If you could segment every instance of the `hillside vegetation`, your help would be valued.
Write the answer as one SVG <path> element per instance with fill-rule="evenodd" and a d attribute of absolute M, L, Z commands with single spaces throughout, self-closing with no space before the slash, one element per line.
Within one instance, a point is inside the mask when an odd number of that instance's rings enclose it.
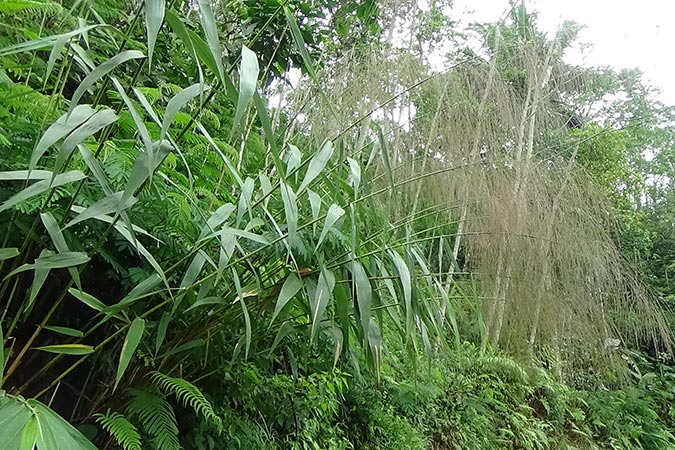
<path fill-rule="evenodd" d="M 643 81 L 639 71 L 570 66 L 562 56 L 575 42 L 579 26 L 565 21 L 555 34 L 544 34 L 524 2 L 514 2 L 500 22 L 463 26 L 453 20 L 452 1 L 322 0 L 133 0 L 0 1 L 0 447 L 7 450 L 340 449 L 551 449 L 675 449 L 675 364 L 672 354 L 670 307 L 675 300 L 675 109 L 658 101 L 658 92 Z"/>

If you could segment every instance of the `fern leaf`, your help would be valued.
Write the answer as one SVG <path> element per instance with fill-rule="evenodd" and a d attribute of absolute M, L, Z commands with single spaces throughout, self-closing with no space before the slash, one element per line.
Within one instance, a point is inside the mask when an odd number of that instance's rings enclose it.
<path fill-rule="evenodd" d="M 136 427 L 127 420 L 122 414 L 108 410 L 105 414 L 95 414 L 96 422 L 100 424 L 104 430 L 110 434 L 124 450 L 142 450 L 140 435 Z"/>
<path fill-rule="evenodd" d="M 154 446 L 157 450 L 180 450 L 178 430 L 175 414 L 171 406 L 168 402 L 158 395 L 147 391 L 137 390 L 132 390 L 132 400 L 126 410 L 127 415 L 137 418 L 143 429 L 153 440 Z"/>
<path fill-rule="evenodd" d="M 159 372 L 153 372 L 151 375 L 152 380 L 156 383 L 159 388 L 165 392 L 174 394 L 183 405 L 192 409 L 207 420 L 211 420 L 217 427 L 220 433 L 222 426 L 222 420 L 215 412 L 211 404 L 197 387 L 188 381 L 181 378 L 173 378 Z"/>

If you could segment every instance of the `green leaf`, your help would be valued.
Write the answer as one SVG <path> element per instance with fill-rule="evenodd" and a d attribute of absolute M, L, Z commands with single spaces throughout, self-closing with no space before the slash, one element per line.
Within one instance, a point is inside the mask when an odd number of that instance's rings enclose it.
<path fill-rule="evenodd" d="M 265 140 L 266 140 L 270 148 L 269 154 L 271 155 L 275 166 L 279 174 L 282 174 L 283 165 L 279 157 L 276 141 L 277 137 L 274 132 L 270 118 L 266 108 L 266 104 L 258 92 L 254 92 L 254 102 L 259 119 L 264 131 Z"/>
<path fill-rule="evenodd" d="M 320 175 L 333 153 L 333 146 L 331 141 L 326 141 L 318 152 L 314 156 L 309 163 L 308 168 L 302 183 L 298 189 L 298 193 L 302 192 L 314 179 Z"/>
<path fill-rule="evenodd" d="M 207 260 L 207 254 L 201 250 L 196 253 L 184 274 L 179 287 L 179 292 L 182 292 L 176 299 L 173 308 L 174 312 L 177 309 L 185 295 L 185 291 L 192 288 L 193 283 L 194 283 L 202 270 Z"/>
<path fill-rule="evenodd" d="M 214 296 L 210 296 L 208 297 L 198 298 L 190 307 L 185 310 L 189 311 L 199 307 L 211 305 L 219 305 L 223 306 L 231 304 L 222 297 Z"/>
<path fill-rule="evenodd" d="M 316 288 L 314 297 L 310 299 L 311 315 L 310 341 L 313 341 L 318 325 L 322 318 L 335 285 L 335 277 L 332 271 L 326 268 L 322 268 Z"/>
<path fill-rule="evenodd" d="M 195 47 L 187 29 L 177 14 L 171 10 L 166 10 L 166 21 L 174 33 L 179 37 L 190 54 L 191 54 L 201 73 L 201 67 L 199 59 L 196 52 Z M 214 74 L 218 74 L 217 69 L 214 70 Z"/>
<path fill-rule="evenodd" d="M 105 312 L 109 315 L 113 315 L 134 303 L 138 300 L 144 297 L 159 284 L 164 280 L 160 275 L 155 273 L 148 277 L 135 287 L 121 300 L 116 304 L 106 308 Z"/>
<path fill-rule="evenodd" d="M 242 237 L 246 239 L 266 245 L 270 243 L 264 236 L 243 230 L 225 226 L 220 230 L 216 232 L 201 239 L 199 242 L 210 239 L 215 236 L 233 235 L 234 236 Z"/>
<path fill-rule="evenodd" d="M 95 310 L 101 312 L 107 309 L 107 305 L 95 297 L 81 290 L 70 288 L 68 291 L 72 296 L 79 300 L 86 305 Z"/>
<path fill-rule="evenodd" d="M 301 32 L 295 18 L 288 7 L 284 5 L 283 10 L 293 39 L 297 49 L 301 55 L 306 70 L 319 92 L 319 93 L 328 109 L 335 115 L 335 112 L 331 102 L 328 99 L 318 78 L 311 58 L 307 49 Z"/>
<path fill-rule="evenodd" d="M 55 326 L 44 326 L 44 330 L 45 329 L 61 334 L 74 337 L 83 337 L 84 333 L 82 331 L 67 327 Z"/>
<path fill-rule="evenodd" d="M 63 143 L 57 155 L 54 165 L 54 172 L 59 173 L 66 163 L 75 148 L 86 139 L 100 130 L 116 121 L 118 117 L 110 108 L 98 111 L 71 133 L 68 136 Z"/>
<path fill-rule="evenodd" d="M 171 349 L 162 355 L 163 359 L 195 348 L 203 347 L 206 343 L 204 339 L 196 339 L 189 341 Z"/>
<path fill-rule="evenodd" d="M 272 323 L 278 315 L 291 298 L 293 298 L 302 287 L 303 283 L 301 279 L 297 277 L 296 273 L 290 273 L 286 279 L 283 284 L 277 300 L 274 312 L 271 321 Z"/>
<path fill-rule="evenodd" d="M 322 203 L 321 197 L 313 191 L 308 189 L 307 193 L 308 193 L 309 200 L 312 213 L 312 220 L 315 221 L 317 220 L 319 216 Z"/>
<path fill-rule="evenodd" d="M 165 7 L 165 0 L 145 0 L 144 4 L 145 10 L 145 18 L 148 44 L 147 45 L 148 50 L 149 70 L 151 67 L 153 52 L 158 34 L 161 28 L 164 19 Z"/>
<path fill-rule="evenodd" d="M 54 43 L 48 59 L 47 66 L 44 77 L 45 83 L 46 83 L 50 76 L 52 72 L 57 60 L 61 53 L 65 45 L 71 38 L 71 36 L 63 35 L 58 37 Z"/>
<path fill-rule="evenodd" d="M 130 362 L 132 357 L 138 346 L 142 337 L 145 327 L 145 321 L 141 318 L 137 317 L 131 324 L 128 330 L 121 352 L 113 391 L 116 389 Z"/>
<path fill-rule="evenodd" d="M 231 270 L 233 277 L 237 294 L 237 298 L 240 302 L 244 319 L 245 331 L 245 359 L 247 359 L 249 352 L 252 339 L 252 327 L 250 317 L 247 306 L 245 300 L 245 296 L 241 287 L 238 273 L 235 267 L 232 267 Z"/>
<path fill-rule="evenodd" d="M 148 153 L 152 151 L 152 140 L 148 131 L 145 123 L 138 112 L 134 104 L 128 96 L 125 89 L 119 81 L 115 77 L 111 77 L 111 80 L 117 91 L 120 95 L 126 106 L 128 111 L 132 117 L 134 123 L 143 143 L 145 149 Z"/>
<path fill-rule="evenodd" d="M 0 172 L 0 180 L 2 181 L 19 180 L 23 181 L 34 180 L 42 180 L 51 179 L 53 176 L 53 172 L 45 170 L 17 170 L 15 171 L 8 171 Z"/>
<path fill-rule="evenodd" d="M 213 139 L 208 132 L 200 122 L 195 122 L 195 124 L 204 137 L 224 163 L 230 173 L 236 181 L 239 186 L 243 186 L 243 181 L 238 171 L 232 163 L 222 151 Z"/>
<path fill-rule="evenodd" d="M 151 144 L 152 150 L 143 152 L 139 155 L 130 174 L 124 190 L 123 198 L 129 198 L 134 195 L 150 177 L 163 161 L 165 157 L 173 148 L 167 141 L 157 141 Z"/>
<path fill-rule="evenodd" d="M 33 399 L 25 400 L 21 397 L 9 395 L 0 390 L 0 440 L 3 450 L 22 450 L 27 449 L 32 450 L 31 441 L 37 446 L 37 450 L 50 450 L 54 449 L 63 450 L 97 450 L 94 446 L 75 428 L 43 404 Z M 32 438 L 35 432 L 35 439 Z"/>
<path fill-rule="evenodd" d="M 175 116 L 185 105 L 188 101 L 211 88 L 209 86 L 196 83 L 182 90 L 173 97 L 171 99 L 168 103 L 165 111 L 160 134 L 159 141 L 163 140 Z"/>
<path fill-rule="evenodd" d="M 105 194 L 109 195 L 113 192 L 106 174 L 98 161 L 87 147 L 86 145 L 81 144 L 77 147 L 85 163 L 94 176 Z"/>
<path fill-rule="evenodd" d="M 317 250 L 330 230 L 341 217 L 344 216 L 345 212 L 341 207 L 335 204 L 331 204 L 327 213 L 325 223 L 318 241 L 316 247 Z"/>
<path fill-rule="evenodd" d="M 38 257 L 33 264 L 25 264 L 16 269 L 6 276 L 5 278 L 9 278 L 19 273 L 35 269 L 58 269 L 76 266 L 87 262 L 91 259 L 84 253 L 80 252 L 63 252 L 65 253 L 54 254 Z"/>
<path fill-rule="evenodd" d="M 50 212 L 40 214 L 41 219 L 56 249 L 60 253 L 65 253 L 70 251 L 70 250 L 56 220 Z M 81 289 L 81 284 L 79 272 L 76 268 L 70 267 L 68 270 L 76 284 Z"/>
<path fill-rule="evenodd" d="M 158 325 L 156 338 L 155 345 L 155 354 L 158 353 L 165 338 L 168 326 L 170 322 L 171 318 L 171 314 L 169 311 L 165 311 L 162 316 Z"/>
<path fill-rule="evenodd" d="M 258 61 L 255 53 L 245 46 L 242 46 L 241 52 L 240 79 L 239 93 L 235 115 L 233 121 L 233 131 L 240 125 L 248 105 L 256 90 L 257 80 L 259 69 Z"/>
<path fill-rule="evenodd" d="M 144 58 L 145 56 L 142 52 L 135 50 L 128 50 L 117 54 L 111 58 L 106 60 L 98 66 L 82 80 L 72 97 L 70 101 L 70 107 L 68 111 L 68 115 L 72 113 L 76 107 L 79 101 L 86 91 L 91 88 L 94 84 L 121 64 L 129 60 Z"/>
<path fill-rule="evenodd" d="M 268 357 L 270 357 L 281 341 L 286 337 L 297 330 L 294 325 L 289 321 L 285 321 L 281 326 L 276 334 L 275 338 L 272 344 L 269 349 L 268 353 Z"/>
<path fill-rule="evenodd" d="M 348 163 L 350 167 L 352 184 L 354 188 L 354 198 L 357 198 L 358 190 L 360 185 L 361 177 L 361 168 L 357 160 L 351 158 L 347 158 Z"/>
<path fill-rule="evenodd" d="M 144 235 L 154 240 L 155 242 L 160 243 L 162 242 L 147 231 L 139 226 L 133 225 L 133 231 L 140 234 Z M 105 223 L 112 224 L 115 222 L 111 216 L 103 214 L 92 217 L 96 219 Z M 72 211 L 79 214 L 83 212 L 86 208 L 74 204 L 71 208 Z"/>
<path fill-rule="evenodd" d="M 66 184 L 81 180 L 87 176 L 79 170 L 75 170 L 56 175 L 50 183 L 50 180 L 42 180 L 35 183 L 19 192 L 8 199 L 0 206 L 0 212 L 4 211 L 28 199 L 47 191 L 47 190 Z"/>
<path fill-rule="evenodd" d="M 90 345 L 78 344 L 59 344 L 57 345 L 52 345 L 39 347 L 35 347 L 34 349 L 52 353 L 72 355 L 84 355 L 89 354 L 94 352 L 94 348 Z"/>
<path fill-rule="evenodd" d="M 13 258 L 19 255 L 20 253 L 18 249 L 16 248 L 0 248 L 0 261 L 2 261 Z"/>
<path fill-rule="evenodd" d="M 248 176 L 244 181 L 244 182 L 241 186 L 241 192 L 239 196 L 239 200 L 238 204 L 236 225 L 240 225 L 239 224 L 243 216 L 246 211 L 250 211 L 251 201 L 252 196 L 255 188 L 255 181 Z"/>
<path fill-rule="evenodd" d="M 121 414 L 108 409 L 105 414 L 98 413 L 94 415 L 96 422 L 116 440 L 123 450 L 143 450 L 140 433 L 136 427 L 132 424 Z"/>
<path fill-rule="evenodd" d="M 197 2 L 200 12 L 200 19 L 210 51 L 216 66 L 216 70 L 215 73 L 219 75 L 223 85 L 226 85 L 225 80 L 225 74 L 222 61 L 222 50 L 219 42 L 218 33 L 216 22 L 211 6 L 211 2 L 208 0 L 198 0 Z"/>
<path fill-rule="evenodd" d="M 293 144 L 289 144 L 285 159 L 287 160 L 286 165 L 286 177 L 288 177 L 299 167 L 302 160 L 302 154 L 300 150 Z"/>
<path fill-rule="evenodd" d="M 365 340 L 367 341 L 370 328 L 371 314 L 372 288 L 367 275 L 362 265 L 354 258 L 352 269 L 353 278 L 356 290 L 356 298 L 363 331 Z"/>
<path fill-rule="evenodd" d="M 9 56 L 9 55 L 50 48 L 62 41 L 64 37 L 67 39 L 105 25 L 89 25 L 63 34 L 44 37 L 25 42 L 1 49 L 0 50 L 0 57 Z"/>
<path fill-rule="evenodd" d="M 38 425 L 37 419 L 35 415 L 31 415 L 28 421 L 24 427 L 22 431 L 20 449 L 23 450 L 33 450 L 37 441 Z"/>
<path fill-rule="evenodd" d="M 5 359 L 4 350 L 4 337 L 1 324 L 0 325 L 0 389 L 2 386 L 2 380 L 4 376 Z"/>
<path fill-rule="evenodd" d="M 43 156 L 47 149 L 72 132 L 97 112 L 88 105 L 79 105 L 74 108 L 72 112 L 64 114 L 45 131 L 36 145 L 32 153 L 29 168 L 31 170 L 35 168 L 40 158 Z"/>
<path fill-rule="evenodd" d="M 123 192 L 119 191 L 109 195 L 98 201 L 81 212 L 66 225 L 66 228 L 88 219 L 93 218 L 98 218 L 99 216 L 109 214 L 114 212 L 118 214 L 132 206 L 137 200 L 134 196 L 124 199 L 123 198 Z"/>
<path fill-rule="evenodd" d="M 47 268 L 35 268 L 34 273 L 33 282 L 31 283 L 29 297 L 23 309 L 25 313 L 29 313 L 37 296 L 48 276 L 51 269 Z M 51 251 L 46 249 L 43 249 L 40 254 L 40 258 L 52 255 L 55 253 Z"/>
<path fill-rule="evenodd" d="M 283 182 L 280 182 L 280 189 L 283 202 L 288 233 L 288 239 L 291 246 L 295 241 L 297 230 L 298 212 L 296 195 L 293 191 L 290 186 Z"/>
<path fill-rule="evenodd" d="M 410 270 L 401 256 L 395 251 L 389 250 L 389 254 L 398 272 L 400 281 L 401 281 L 404 296 L 404 300 L 406 319 L 406 333 L 409 337 L 412 330 L 413 322 L 412 299 L 412 282 Z"/>
<path fill-rule="evenodd" d="M 390 162 L 387 148 L 383 133 L 381 128 L 376 123 L 375 125 L 377 129 L 378 139 L 376 143 L 379 148 L 381 156 L 387 177 L 390 183 L 390 196 L 394 195 L 396 191 L 395 187 L 395 183 L 393 173 Z"/>

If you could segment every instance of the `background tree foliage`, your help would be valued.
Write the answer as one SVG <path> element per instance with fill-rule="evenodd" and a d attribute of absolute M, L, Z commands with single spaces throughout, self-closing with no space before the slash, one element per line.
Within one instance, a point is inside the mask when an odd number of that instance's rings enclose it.
<path fill-rule="evenodd" d="M 157 448 L 346 449 L 448 448 L 515 449 L 666 449 L 674 447 L 669 317 L 660 307 L 673 300 L 674 214 L 673 109 L 659 103 L 638 72 L 566 66 L 561 56 L 579 28 L 568 22 L 551 38 L 536 29 L 536 16 L 518 2 L 501 22 L 459 29 L 447 15 L 452 4 L 378 1 L 74 1 L 0 2 L 0 192 L 0 335 L 0 440 L 7 449 Z M 433 68 L 442 55 L 446 69 Z"/>

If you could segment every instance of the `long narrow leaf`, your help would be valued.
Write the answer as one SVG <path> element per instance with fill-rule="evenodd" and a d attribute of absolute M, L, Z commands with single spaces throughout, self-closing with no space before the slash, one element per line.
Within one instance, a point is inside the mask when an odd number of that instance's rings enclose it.
<path fill-rule="evenodd" d="M 233 122 L 233 130 L 239 126 L 250 101 L 256 90 L 257 79 L 259 71 L 258 61 L 255 53 L 245 46 L 242 46 L 241 53 L 240 78 L 239 95 L 235 114 Z"/>
<path fill-rule="evenodd" d="M 196 83 L 182 90 L 169 101 L 166 108 L 163 121 L 159 140 L 162 141 L 165 136 L 167 131 L 175 116 L 185 105 L 190 100 L 211 88 L 209 86 Z"/>
<path fill-rule="evenodd" d="M 271 321 L 273 322 L 278 315 L 284 307 L 297 293 L 301 289 L 303 285 L 302 280 L 293 273 L 290 273 L 283 284 L 277 300 L 274 312 Z"/>
<path fill-rule="evenodd" d="M 8 199 L 0 207 L 0 212 L 8 209 L 28 199 L 43 193 L 52 188 L 78 181 L 86 177 L 84 173 L 78 170 L 75 170 L 56 175 L 50 183 L 50 180 L 41 180 L 24 189 Z"/>
<path fill-rule="evenodd" d="M 122 52 L 103 62 L 84 78 L 74 93 L 70 101 L 70 107 L 68 113 L 71 114 L 86 91 L 94 85 L 98 81 L 117 67 L 127 61 L 134 59 L 144 58 L 145 56 L 142 52 L 135 50 L 128 50 Z"/>
<path fill-rule="evenodd" d="M 324 268 L 321 271 L 313 299 L 311 299 L 311 318 L 310 341 L 313 341 L 319 324 L 325 311 L 329 300 L 335 286 L 335 277 L 332 271 Z"/>
<path fill-rule="evenodd" d="M 331 141 L 326 141 L 319 151 L 314 156 L 310 161 L 308 168 L 302 183 L 298 189 L 298 193 L 302 192 L 313 180 L 319 176 L 332 156 L 334 149 Z"/>
<path fill-rule="evenodd" d="M 78 344 L 59 344 L 57 345 L 53 345 L 37 347 L 33 349 L 53 353 L 71 355 L 84 355 L 89 354 L 94 352 L 94 348 L 90 345 Z"/>
<path fill-rule="evenodd" d="M 149 68 L 151 68 L 153 53 L 158 34 L 161 28 L 164 19 L 165 7 L 165 0 L 145 0 L 144 9 L 148 44 L 147 45 L 148 50 Z"/>
<path fill-rule="evenodd" d="M 136 318 L 131 324 L 128 330 L 120 355 L 113 392 L 116 389 L 128 366 L 131 361 L 131 359 L 139 344 L 145 328 L 145 321 L 141 318 Z"/>
<path fill-rule="evenodd" d="M 216 21 L 211 6 L 211 2 L 208 0 L 199 0 L 197 2 L 200 12 L 200 19 L 208 45 L 217 69 L 216 73 L 218 74 L 224 86 L 225 84 L 225 74 L 222 61 L 222 50 L 219 41 Z"/>
<path fill-rule="evenodd" d="M 47 149 L 72 132 L 97 112 L 88 105 L 78 105 L 69 113 L 64 114 L 51 125 L 47 129 L 43 134 L 33 150 L 29 164 L 30 171 L 35 168 L 40 158 L 43 156 Z"/>

